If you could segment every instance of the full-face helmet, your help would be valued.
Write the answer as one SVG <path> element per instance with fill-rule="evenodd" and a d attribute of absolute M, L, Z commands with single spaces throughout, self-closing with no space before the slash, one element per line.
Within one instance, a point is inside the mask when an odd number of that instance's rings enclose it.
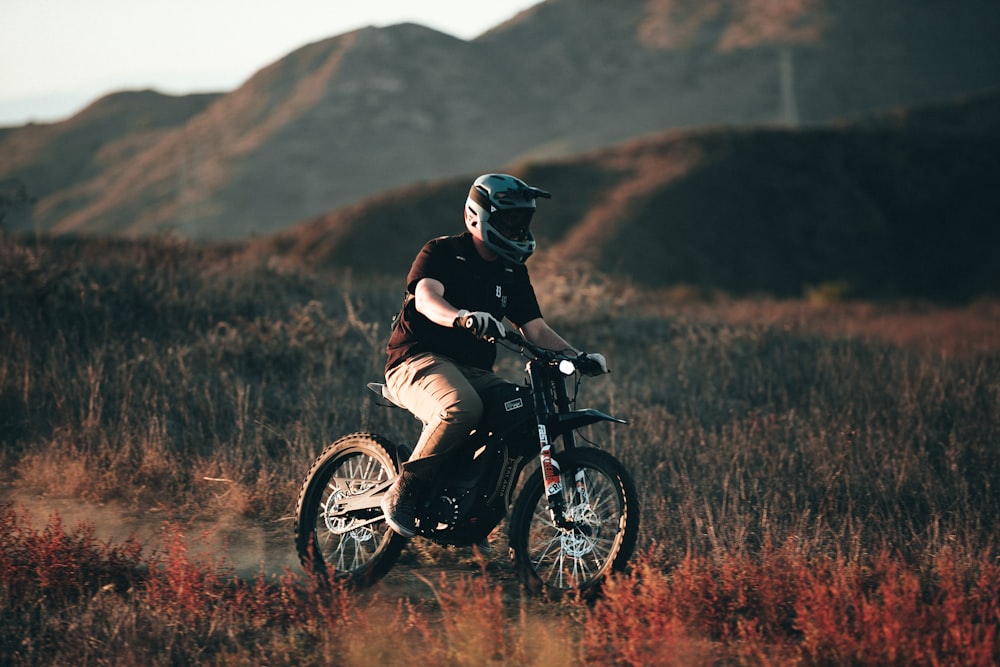
<path fill-rule="evenodd" d="M 530 186 L 518 178 L 504 174 L 487 174 L 477 178 L 471 188 L 467 199 L 465 219 L 468 230 L 500 257 L 512 263 L 522 264 L 533 254 L 536 244 L 530 229 L 530 223 L 536 208 L 535 198 L 551 198 L 550 193 Z"/>

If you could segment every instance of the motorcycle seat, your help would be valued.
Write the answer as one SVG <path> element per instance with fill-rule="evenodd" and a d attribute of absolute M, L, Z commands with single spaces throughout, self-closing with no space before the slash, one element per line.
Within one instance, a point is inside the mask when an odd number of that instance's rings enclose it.
<path fill-rule="evenodd" d="M 393 406 L 406 409 L 399 402 L 384 383 L 370 382 L 367 385 L 368 389 L 387 401 Z"/>

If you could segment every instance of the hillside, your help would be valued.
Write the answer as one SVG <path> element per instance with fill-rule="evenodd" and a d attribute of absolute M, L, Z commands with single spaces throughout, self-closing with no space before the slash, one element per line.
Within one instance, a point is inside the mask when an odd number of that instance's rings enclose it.
<path fill-rule="evenodd" d="M 609 275 L 651 288 L 685 284 L 737 294 L 765 293 L 798 297 L 806 287 L 834 282 L 858 296 L 963 299 L 1000 291 L 1000 231 L 994 217 L 1000 203 L 1000 92 L 948 105 L 801 130 L 773 128 L 741 129 L 722 127 L 685 132 L 672 131 L 572 158 L 528 164 L 515 171 L 530 182 L 553 191 L 553 200 L 540 202 L 534 226 L 541 248 L 532 265 L 568 257 L 588 263 Z M 461 210 L 473 173 L 460 177 L 396 190 L 250 243 L 250 252 L 314 265 L 347 268 L 358 274 L 403 274 L 424 239 L 462 230 Z"/>
<path fill-rule="evenodd" d="M 0 132 L 0 180 L 8 189 L 22 184 L 31 196 L 40 200 L 34 217 L 44 227 L 43 220 L 55 220 L 65 213 L 76 210 L 81 204 L 67 195 L 105 170 L 129 160 L 171 129 L 182 126 L 205 109 L 220 94 L 203 94 L 180 96 L 165 95 L 149 90 L 116 93 L 102 97 L 66 121 L 49 124 L 31 124 L 21 128 L 9 128 Z M 17 227 L 29 227 L 28 218 L 13 219 L 19 211 L 12 211 L 12 219 L 6 222 Z"/>
<path fill-rule="evenodd" d="M 307 45 L 257 73 L 238 89 L 217 99 L 182 124 L 153 133 L 118 125 L 129 139 L 89 131 L 84 113 L 60 126 L 93 139 L 94 145 L 36 144 L 31 163 L 4 160 L 0 165 L 0 181 L 21 182 L 38 202 L 6 220 L 7 228 L 140 235 L 169 231 L 192 238 L 236 238 L 269 233 L 395 187 L 495 169 L 510 163 L 569 156 L 671 128 L 773 124 L 796 127 L 884 108 L 940 101 L 1000 85 L 1000 4 L 987 0 L 965 0 L 955 6 L 933 0 L 796 0 L 781 3 L 717 0 L 692 4 L 671 0 L 547 0 L 473 41 L 462 41 L 416 25 L 364 29 Z M 0 154 L 7 155 L 13 145 L 41 128 L 28 126 L 0 133 Z M 85 165 L 64 175 L 64 165 Z"/>

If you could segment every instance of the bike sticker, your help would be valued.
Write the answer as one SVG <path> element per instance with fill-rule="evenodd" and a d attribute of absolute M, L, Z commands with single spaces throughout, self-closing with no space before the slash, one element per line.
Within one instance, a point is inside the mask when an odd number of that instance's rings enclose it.
<path fill-rule="evenodd" d="M 582 469 L 577 471 L 575 478 L 576 487 L 578 496 L 581 503 L 585 504 L 589 502 L 589 493 L 587 489 L 585 472 Z"/>
<path fill-rule="evenodd" d="M 559 469 L 558 465 L 551 455 L 551 447 L 547 443 L 542 447 L 540 456 L 544 483 L 546 488 L 546 495 L 550 496 L 558 494 L 562 492 L 562 486 Z M 540 437 L 544 430 L 544 426 L 539 426 L 540 432 Z"/>
<path fill-rule="evenodd" d="M 519 398 L 504 403 L 504 407 L 506 412 L 510 412 L 524 406 L 523 399 Z"/>
<path fill-rule="evenodd" d="M 542 445 L 548 445 L 549 443 L 547 435 L 547 430 L 545 425 L 539 424 L 538 427 L 539 440 Z"/>

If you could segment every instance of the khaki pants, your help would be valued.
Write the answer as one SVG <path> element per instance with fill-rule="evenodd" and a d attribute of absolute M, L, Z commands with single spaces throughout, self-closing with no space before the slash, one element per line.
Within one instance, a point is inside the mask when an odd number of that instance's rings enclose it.
<path fill-rule="evenodd" d="M 425 424 L 409 462 L 420 461 L 418 465 L 407 464 L 405 468 L 421 478 L 430 480 L 440 459 L 462 444 L 479 423 L 483 414 L 483 403 L 479 393 L 493 386 L 508 382 L 491 372 L 458 364 L 445 356 L 427 353 L 406 360 L 390 370 L 385 377 L 387 386 L 397 400 Z"/>

